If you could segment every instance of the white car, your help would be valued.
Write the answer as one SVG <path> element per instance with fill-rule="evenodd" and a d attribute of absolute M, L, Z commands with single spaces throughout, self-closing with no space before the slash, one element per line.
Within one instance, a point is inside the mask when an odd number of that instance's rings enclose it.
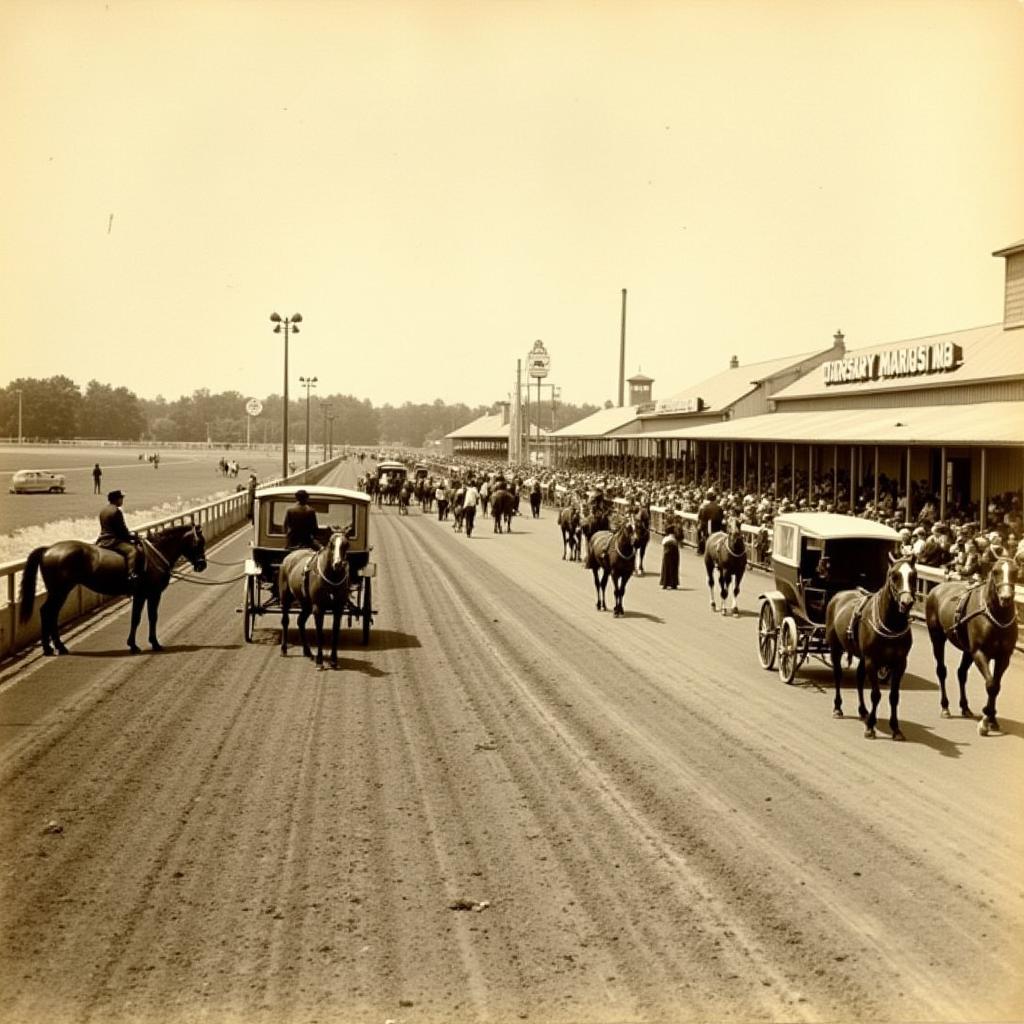
<path fill-rule="evenodd" d="M 13 474 L 9 492 L 14 494 L 25 493 L 64 493 L 66 486 L 66 477 L 62 474 L 36 470 L 22 470 Z"/>

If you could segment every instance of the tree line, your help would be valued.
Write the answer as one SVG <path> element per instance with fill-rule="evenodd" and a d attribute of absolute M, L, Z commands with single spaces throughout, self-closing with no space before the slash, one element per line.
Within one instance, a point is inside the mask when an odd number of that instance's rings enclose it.
<path fill-rule="evenodd" d="M 42 379 L 20 378 L 0 389 L 0 434 L 13 438 L 19 436 L 31 440 L 113 440 L 135 442 L 210 442 L 216 444 L 281 444 L 283 396 L 274 394 L 263 398 L 261 415 L 250 418 L 244 410 L 249 397 L 235 391 L 213 393 L 204 388 L 174 400 L 140 398 L 128 389 L 91 380 L 82 388 L 65 375 Z M 479 417 L 500 412 L 500 404 L 470 406 L 464 403 L 447 404 L 438 399 L 428 403 L 374 406 L 369 400 L 341 394 L 311 396 L 308 411 L 310 444 L 322 445 L 328 438 L 336 445 L 400 444 L 420 448 Z M 530 405 L 529 423 L 556 430 L 598 410 L 596 405 L 550 404 Z M 307 406 L 305 396 L 288 402 L 289 438 L 295 444 L 306 443 Z"/>

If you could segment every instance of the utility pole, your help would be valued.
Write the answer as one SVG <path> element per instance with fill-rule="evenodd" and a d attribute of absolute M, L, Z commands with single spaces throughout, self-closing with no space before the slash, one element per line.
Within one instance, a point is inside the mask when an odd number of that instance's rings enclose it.
<path fill-rule="evenodd" d="M 618 387 L 618 406 L 623 408 L 624 404 L 625 372 L 625 351 L 627 290 L 622 288 L 620 344 L 619 376 Z"/>

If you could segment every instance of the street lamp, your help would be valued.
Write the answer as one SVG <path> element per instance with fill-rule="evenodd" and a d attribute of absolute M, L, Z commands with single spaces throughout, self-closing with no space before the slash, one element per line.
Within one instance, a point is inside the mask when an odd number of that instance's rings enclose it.
<path fill-rule="evenodd" d="M 332 412 L 332 406 L 328 403 L 322 403 L 323 425 L 323 461 L 325 462 L 329 459 L 328 450 L 328 431 L 327 427 L 328 421 Z"/>
<path fill-rule="evenodd" d="M 282 318 L 275 312 L 271 314 L 270 319 L 275 325 L 273 329 L 274 333 L 284 333 L 284 383 L 283 406 L 282 459 L 282 477 L 288 477 L 288 338 L 290 332 L 295 333 L 299 332 L 298 324 L 302 322 L 302 316 L 298 312 L 289 318 Z"/>
<path fill-rule="evenodd" d="M 18 396 L 18 443 L 20 446 L 23 442 L 22 419 L 22 412 L 23 390 L 19 388 L 20 389 L 15 389 Z"/>
<path fill-rule="evenodd" d="M 328 416 L 328 432 L 329 458 L 333 460 L 333 424 L 335 416 L 332 410 Z"/>
<path fill-rule="evenodd" d="M 303 377 L 299 376 L 300 385 L 304 387 L 306 391 L 306 418 L 305 441 L 305 469 L 309 470 L 310 428 L 310 390 L 315 387 L 318 380 L 317 376 L 309 377 Z"/>

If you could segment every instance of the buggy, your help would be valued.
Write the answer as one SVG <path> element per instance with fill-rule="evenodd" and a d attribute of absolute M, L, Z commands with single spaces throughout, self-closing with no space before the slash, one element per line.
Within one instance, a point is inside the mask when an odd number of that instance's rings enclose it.
<path fill-rule="evenodd" d="M 325 542 L 336 528 L 349 533 L 349 592 L 345 613 L 350 627 L 355 619 L 360 621 L 362 645 L 368 644 L 374 611 L 372 607 L 372 580 L 376 575 L 376 564 L 370 561 L 369 524 L 370 497 L 366 493 L 341 488 L 306 485 L 310 505 L 317 513 L 319 541 Z M 252 642 L 258 616 L 269 612 L 281 612 L 277 586 L 278 571 L 286 554 L 284 522 L 286 511 L 295 502 L 295 487 L 274 486 L 257 490 L 254 498 L 252 552 L 245 562 L 243 629 L 245 642 Z"/>
<path fill-rule="evenodd" d="M 844 590 L 876 590 L 884 584 L 890 564 L 889 555 L 898 551 L 899 533 L 883 524 L 850 516 L 827 513 L 797 513 L 777 516 L 774 522 L 772 562 L 776 589 L 758 595 L 761 602 L 758 623 L 758 658 L 763 669 L 777 668 L 781 680 L 791 684 L 799 667 L 812 654 L 827 665 L 830 652 L 825 642 L 826 609 L 833 595 Z"/>

